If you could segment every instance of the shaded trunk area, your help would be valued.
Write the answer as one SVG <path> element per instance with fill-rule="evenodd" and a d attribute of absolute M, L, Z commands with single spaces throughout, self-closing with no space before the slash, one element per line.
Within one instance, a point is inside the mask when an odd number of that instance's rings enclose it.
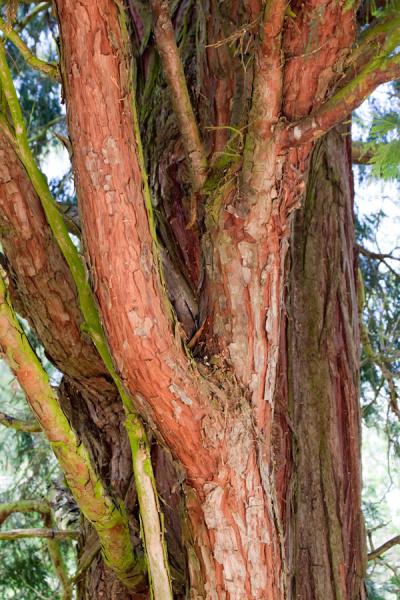
<path fill-rule="evenodd" d="M 354 253 L 353 186 L 351 166 L 351 144 L 348 127 L 342 126 L 333 130 L 317 143 L 313 152 L 304 202 L 293 218 L 286 309 L 283 320 L 274 436 L 278 495 L 286 540 L 289 598 L 307 600 L 365 599 L 363 579 L 365 569 L 365 536 L 361 506 L 361 463 L 360 459 L 361 419 L 359 404 L 359 368 L 360 350 L 356 287 L 357 259 Z"/>

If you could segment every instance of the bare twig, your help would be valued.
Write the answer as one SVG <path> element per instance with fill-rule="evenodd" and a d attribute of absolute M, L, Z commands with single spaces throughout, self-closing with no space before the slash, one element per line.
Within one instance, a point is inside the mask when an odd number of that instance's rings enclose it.
<path fill-rule="evenodd" d="M 386 542 L 379 547 L 368 554 L 368 561 L 370 561 L 380 557 L 383 554 L 391 548 L 396 545 L 400 545 L 400 535 L 398 535 L 391 539 Z"/>

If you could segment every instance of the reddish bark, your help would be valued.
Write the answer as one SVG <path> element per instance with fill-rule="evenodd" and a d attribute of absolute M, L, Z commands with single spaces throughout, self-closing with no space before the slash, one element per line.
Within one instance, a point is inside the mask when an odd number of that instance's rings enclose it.
<path fill-rule="evenodd" d="M 62 72 L 87 261 L 92 274 L 93 289 L 116 368 L 142 416 L 182 465 L 186 479 L 188 522 L 183 529 L 193 599 L 263 598 L 280 599 L 285 596 L 288 561 L 291 597 L 318 598 L 361 598 L 362 532 L 359 510 L 359 465 L 356 363 L 357 359 L 349 181 L 341 188 L 334 177 L 326 186 L 333 214 L 316 218 L 320 237 L 311 271 L 312 289 L 308 289 L 295 243 L 308 243 L 303 211 L 296 221 L 294 233 L 291 311 L 305 324 L 299 335 L 292 319 L 282 324 L 284 282 L 293 210 L 299 207 L 306 184 L 313 191 L 323 146 L 314 151 L 310 182 L 307 176 L 314 137 L 309 114 L 322 115 L 319 134 L 335 123 L 356 101 L 352 99 L 331 111 L 328 102 L 354 39 L 354 8 L 343 12 L 343 4 L 335 1 L 291 4 L 296 19 L 288 15 L 285 2 L 270 2 L 262 22 L 260 2 L 198 3 L 196 11 L 185 12 L 189 5 L 185 0 L 177 7 L 173 22 L 177 36 L 187 16 L 188 37 L 181 50 L 198 121 L 211 167 L 203 199 L 194 206 L 181 142 L 168 95 L 157 76 L 151 110 L 144 94 L 139 102 L 153 201 L 162 214 L 156 217 L 158 232 L 164 245 L 163 264 L 169 259 L 189 288 L 182 296 L 168 291 L 176 305 L 191 293 L 194 311 L 184 317 L 188 333 L 203 326 L 197 365 L 189 361 L 182 346 L 179 324 L 174 325 L 158 271 L 152 216 L 148 212 L 138 159 L 138 134 L 133 124 L 130 49 L 120 30 L 118 5 L 110 0 L 70 2 L 56 0 L 63 53 Z M 330 322 L 322 321 L 324 353 L 321 358 L 307 310 L 316 287 L 329 304 Z M 151 40 L 138 62 L 139 86 L 154 77 L 154 50 Z M 121 592 L 102 568 L 92 588 L 110 596 Z M 339 278 L 327 277 L 327 263 L 341 255 L 348 257 Z M 147 30 L 136 8 L 129 6 L 139 41 Z M 172 492 L 169 469 L 164 469 L 165 494 L 177 510 L 177 499 Z M 322 548 L 323 574 L 316 576 L 319 542 Z M 340 158 L 340 152 L 330 136 L 327 153 Z M 177 512 L 167 513 L 173 531 L 178 532 Z M 310 347 L 311 359 L 303 362 L 302 346 Z M 233 34 L 235 47 L 218 43 Z M 322 380 L 317 374 L 321 359 L 326 358 Z M 307 393 L 310 387 L 322 385 L 316 396 Z M 190 230 L 185 229 L 193 214 L 198 218 Z M 331 532 L 315 539 L 316 528 Z M 180 553 L 178 541 L 171 536 L 171 545 Z M 260 23 L 261 44 L 254 44 Z M 339 159 L 338 173 L 348 172 Z M 255 52 L 254 66 L 245 56 Z M 305 543 L 311 558 L 302 556 Z M 313 306 L 320 320 L 322 308 Z M 320 414 L 319 397 L 325 400 Z M 316 498 L 315 512 L 309 497 Z"/>

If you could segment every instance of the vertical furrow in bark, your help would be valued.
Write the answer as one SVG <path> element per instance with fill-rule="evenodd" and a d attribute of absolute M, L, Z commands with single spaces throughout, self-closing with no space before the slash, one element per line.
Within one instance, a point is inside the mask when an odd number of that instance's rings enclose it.
<path fill-rule="evenodd" d="M 349 137 L 344 126 L 329 133 L 314 149 L 303 207 L 298 212 L 293 224 L 290 281 L 287 328 L 288 332 L 288 347 L 281 355 L 281 370 L 287 369 L 289 388 L 285 393 L 285 375 L 281 379 L 280 394 L 289 404 L 279 413 L 289 415 L 291 434 L 286 427 L 286 434 L 293 439 L 293 478 L 286 492 L 286 509 L 289 513 L 286 534 L 290 544 L 294 544 L 294 550 L 288 552 L 291 581 L 289 597 L 307 600 L 342 600 L 363 598 L 365 543 L 361 509 L 360 416 L 358 397 L 359 334 L 357 312 L 355 259 L 353 251 L 354 231 L 352 205 L 353 200 L 351 166 L 348 150 Z M 282 442 L 279 449 L 286 458 L 277 463 L 277 481 L 282 480 L 284 471 L 291 462 L 288 446 Z M 284 362 L 287 353 L 288 367 Z"/>

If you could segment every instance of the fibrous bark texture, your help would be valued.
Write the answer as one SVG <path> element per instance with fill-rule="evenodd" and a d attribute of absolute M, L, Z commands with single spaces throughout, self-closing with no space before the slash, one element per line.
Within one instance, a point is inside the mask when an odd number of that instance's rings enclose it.
<path fill-rule="evenodd" d="M 286 540 L 289 581 L 289 598 L 312 600 L 319 598 L 334 599 L 364 598 L 365 538 L 360 502 L 361 488 L 359 382 L 358 368 L 360 353 L 356 284 L 357 274 L 357 261 L 354 249 L 353 201 L 350 142 L 347 129 L 343 126 L 333 130 L 318 142 L 313 152 L 303 205 L 293 218 L 286 312 L 283 324 L 274 437 L 278 495 Z"/>
<path fill-rule="evenodd" d="M 358 379 L 358 333 L 353 250 L 352 195 L 348 142 L 339 129 L 315 145 L 315 139 L 340 120 L 374 84 L 372 75 L 357 80 L 345 102 L 336 104 L 334 90 L 350 82 L 343 74 L 355 39 L 355 7 L 333 1 L 285 2 L 183 0 L 172 4 L 156 0 L 150 4 L 128 0 L 126 6 L 112 0 L 55 1 L 60 33 L 63 84 L 88 277 L 117 375 L 139 412 L 167 453 L 154 444 L 151 454 L 158 488 L 165 501 L 166 533 L 175 596 L 201 600 L 363 599 L 364 546 L 360 502 Z M 90 341 L 80 332 L 81 318 L 73 282 L 13 148 L 0 138 L 0 149 L 10 170 L 0 165 L 5 192 L 0 192 L 5 248 L 15 301 L 29 319 L 54 363 L 65 373 L 59 399 L 78 436 L 85 440 L 105 484 L 113 486 L 126 503 L 135 550 L 139 544 L 136 499 L 122 405 Z M 81 596 L 134 599 L 149 596 L 148 584 L 128 593 L 97 555 L 80 590 Z M 365 67 L 365 57 L 354 62 L 351 73 L 358 77 Z M 177 471 L 170 455 L 181 464 Z M 33 250 L 32 239 L 41 241 Z"/>

